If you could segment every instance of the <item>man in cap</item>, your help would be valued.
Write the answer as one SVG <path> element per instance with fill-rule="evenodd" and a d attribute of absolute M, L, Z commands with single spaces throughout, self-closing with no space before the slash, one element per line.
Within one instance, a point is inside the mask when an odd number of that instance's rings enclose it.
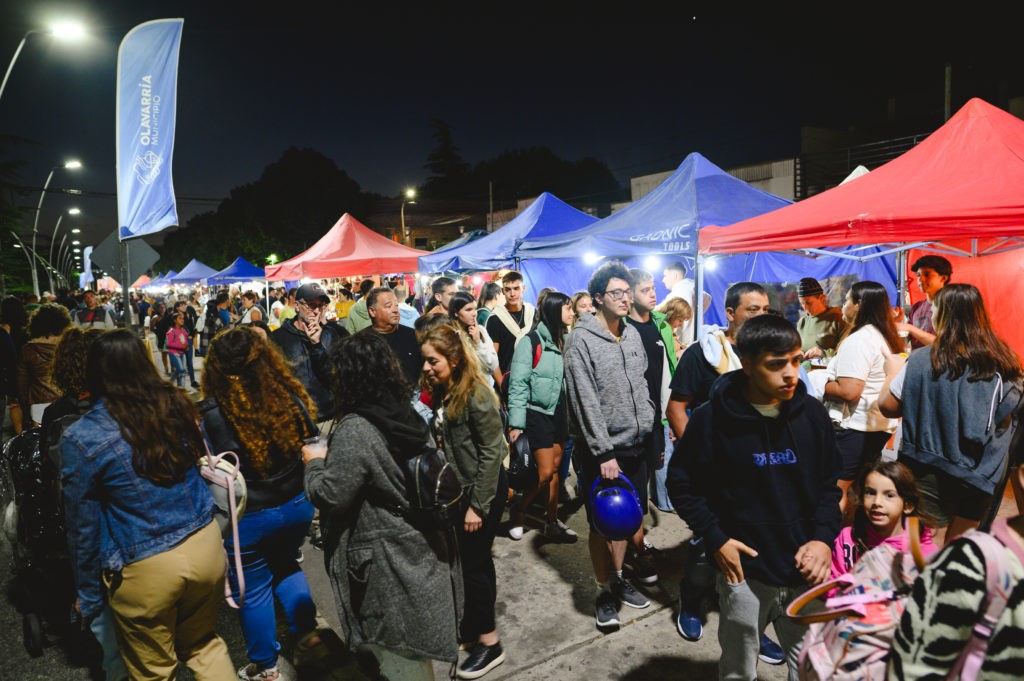
<path fill-rule="evenodd" d="M 344 328 L 334 322 L 328 322 L 325 318 L 326 307 L 330 299 L 319 283 L 311 282 L 300 286 L 296 292 L 296 315 L 283 321 L 279 328 L 270 334 L 270 340 L 277 344 L 292 368 L 294 375 L 306 389 L 316 405 L 318 420 L 322 422 L 334 418 L 334 406 L 330 383 L 331 369 L 329 355 L 331 347 L 348 333 Z"/>
<path fill-rule="evenodd" d="M 819 358 L 833 354 L 846 328 L 846 323 L 843 318 L 842 311 L 839 307 L 829 307 L 826 295 L 817 279 L 810 277 L 801 278 L 798 287 L 798 294 L 801 306 L 807 314 L 798 320 L 796 327 L 801 339 L 801 344 L 805 359 Z"/>

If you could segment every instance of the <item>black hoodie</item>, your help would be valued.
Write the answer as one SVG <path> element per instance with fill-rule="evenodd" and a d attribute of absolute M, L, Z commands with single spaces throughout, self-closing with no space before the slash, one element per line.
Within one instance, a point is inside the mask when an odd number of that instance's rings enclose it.
<path fill-rule="evenodd" d="M 741 369 L 721 376 L 713 385 L 709 401 L 694 410 L 668 467 L 667 490 L 673 506 L 695 534 L 704 537 L 710 551 L 717 550 L 732 537 L 759 552 L 756 558 L 741 554 L 744 574 L 773 586 L 795 586 L 805 583 L 794 563 L 799 547 L 812 540 L 820 540 L 831 548 L 841 525 L 837 480 L 841 467 L 832 424 L 823 405 L 808 395 L 802 382 L 798 382 L 793 398 L 782 403 L 779 418 L 767 418 L 758 413 L 742 394 L 748 379 Z"/>

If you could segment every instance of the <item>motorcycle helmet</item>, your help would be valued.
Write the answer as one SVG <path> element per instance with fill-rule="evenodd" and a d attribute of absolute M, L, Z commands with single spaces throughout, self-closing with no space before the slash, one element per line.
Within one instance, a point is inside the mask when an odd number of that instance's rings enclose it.
<path fill-rule="evenodd" d="M 606 539 L 612 541 L 626 540 L 633 536 L 642 524 L 642 510 L 638 494 L 630 481 L 621 472 L 617 479 L 596 478 L 591 491 L 591 508 L 594 527 Z"/>

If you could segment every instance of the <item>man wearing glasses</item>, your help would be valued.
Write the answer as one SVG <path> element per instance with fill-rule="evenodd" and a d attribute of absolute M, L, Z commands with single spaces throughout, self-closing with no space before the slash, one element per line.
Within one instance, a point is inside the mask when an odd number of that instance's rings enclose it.
<path fill-rule="evenodd" d="M 279 328 L 270 334 L 270 339 L 277 344 L 292 368 L 293 374 L 306 389 L 316 405 L 318 420 L 322 422 L 334 418 L 334 407 L 330 384 L 331 368 L 329 358 L 329 352 L 334 343 L 349 333 L 340 325 L 325 320 L 326 306 L 330 298 L 317 282 L 300 285 L 296 293 L 296 315 L 284 321 Z"/>
<path fill-rule="evenodd" d="M 532 329 L 535 312 L 534 306 L 523 301 L 525 287 L 522 275 L 519 271 L 510 271 L 502 277 L 502 288 L 505 298 L 505 305 L 496 305 L 487 321 L 486 330 L 492 340 L 498 356 L 500 374 L 502 375 L 509 370 L 516 341 Z"/>
<path fill-rule="evenodd" d="M 589 491 L 597 478 L 614 479 L 621 474 L 630 480 L 640 497 L 641 509 L 647 510 L 647 462 L 645 439 L 652 429 L 656 412 L 644 377 L 647 367 L 647 356 L 640 334 L 634 326 L 625 323 L 632 299 L 632 280 L 629 270 L 621 263 L 612 261 L 597 269 L 587 285 L 596 309 L 595 314 L 582 316 L 567 339 L 565 351 L 565 374 L 576 449 L 581 465 L 580 477 L 590 529 L 589 550 L 597 584 L 596 623 L 601 629 L 619 627 L 618 611 L 621 604 L 640 609 L 647 608 L 651 602 L 622 576 L 622 571 L 628 540 L 608 541 L 595 529 Z M 633 538 L 634 542 L 642 541 L 643 523 Z"/>

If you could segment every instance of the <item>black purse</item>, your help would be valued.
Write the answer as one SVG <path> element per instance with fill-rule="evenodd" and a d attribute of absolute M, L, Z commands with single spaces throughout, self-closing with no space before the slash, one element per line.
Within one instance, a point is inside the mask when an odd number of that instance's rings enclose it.
<path fill-rule="evenodd" d="M 510 449 L 508 471 L 509 487 L 518 492 L 522 492 L 535 485 L 538 479 L 538 473 L 536 460 L 532 453 L 527 434 L 523 431 L 516 440 L 509 445 Z"/>

